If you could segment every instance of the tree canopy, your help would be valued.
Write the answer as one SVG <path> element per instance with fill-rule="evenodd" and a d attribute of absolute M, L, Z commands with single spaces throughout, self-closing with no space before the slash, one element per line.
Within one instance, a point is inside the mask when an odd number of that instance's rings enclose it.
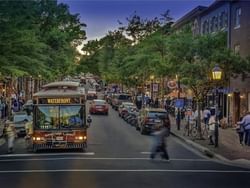
<path fill-rule="evenodd" d="M 74 60 L 77 52 L 76 47 L 82 40 L 86 38 L 84 28 L 86 25 L 80 22 L 79 15 L 77 14 L 70 14 L 68 5 L 62 4 L 58 4 L 56 0 L 21 0 L 17 1 L 9 0 L 0 1 L 0 54 L 1 74 L 4 75 L 20 76 L 29 75 L 36 76 L 41 75 L 45 78 L 55 78 L 71 71 L 75 61 Z"/>

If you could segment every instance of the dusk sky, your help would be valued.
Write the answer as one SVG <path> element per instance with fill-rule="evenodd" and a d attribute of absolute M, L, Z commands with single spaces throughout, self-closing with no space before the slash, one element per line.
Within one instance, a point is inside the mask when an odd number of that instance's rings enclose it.
<path fill-rule="evenodd" d="M 214 2 L 214 0 L 58 0 L 58 1 L 69 5 L 71 13 L 80 13 L 81 21 L 87 24 L 86 33 L 87 31 L 87 40 L 91 40 L 105 36 L 107 32 L 118 28 L 118 19 L 126 24 L 126 18 L 133 14 L 136 11 L 138 15 L 145 19 L 146 18 L 151 19 L 155 17 L 160 17 L 160 14 L 164 12 L 169 9 L 170 11 L 170 15 L 176 20 L 183 16 L 198 5 L 207 6 Z"/>

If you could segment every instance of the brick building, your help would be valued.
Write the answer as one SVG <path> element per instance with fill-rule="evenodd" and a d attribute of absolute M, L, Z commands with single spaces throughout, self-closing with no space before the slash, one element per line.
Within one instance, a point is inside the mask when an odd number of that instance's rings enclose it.
<path fill-rule="evenodd" d="M 231 49 L 236 53 L 238 53 L 243 57 L 250 56 L 250 1 L 240 0 L 231 0 L 225 1 L 217 0 L 208 7 L 199 6 L 194 9 L 185 15 L 176 22 L 173 26 L 177 30 L 188 24 L 192 25 L 192 30 L 194 35 L 201 34 L 206 34 L 221 31 L 226 32 L 227 36 L 227 47 Z M 234 123 L 238 121 L 239 117 L 247 111 L 250 111 L 250 79 L 249 75 L 242 74 L 240 75 L 235 75 L 234 77 L 230 77 L 229 81 L 228 86 L 223 89 L 220 94 L 219 107 L 221 107 L 222 112 L 224 117 L 231 117 Z"/>

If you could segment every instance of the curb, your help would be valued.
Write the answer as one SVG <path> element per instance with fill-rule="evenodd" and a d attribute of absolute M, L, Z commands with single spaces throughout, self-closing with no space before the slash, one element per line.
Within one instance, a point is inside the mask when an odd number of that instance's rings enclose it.
<path fill-rule="evenodd" d="M 172 132 L 171 131 L 171 135 L 172 135 L 177 138 L 196 149 L 206 156 L 210 158 L 213 158 L 219 160 L 224 163 L 230 165 L 239 167 L 244 168 L 249 168 L 250 170 L 250 161 L 246 159 L 242 159 L 230 160 L 225 157 L 214 152 L 207 148 L 196 143 L 191 140 L 187 139 Z"/>

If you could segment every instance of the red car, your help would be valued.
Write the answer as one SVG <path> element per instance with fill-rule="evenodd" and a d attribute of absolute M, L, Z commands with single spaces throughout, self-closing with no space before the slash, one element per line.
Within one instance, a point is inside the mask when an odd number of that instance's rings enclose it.
<path fill-rule="evenodd" d="M 89 109 L 89 113 L 92 114 L 104 114 L 108 115 L 109 109 L 109 107 L 106 101 L 104 100 L 98 99 L 93 100 L 90 104 L 91 104 Z"/>

